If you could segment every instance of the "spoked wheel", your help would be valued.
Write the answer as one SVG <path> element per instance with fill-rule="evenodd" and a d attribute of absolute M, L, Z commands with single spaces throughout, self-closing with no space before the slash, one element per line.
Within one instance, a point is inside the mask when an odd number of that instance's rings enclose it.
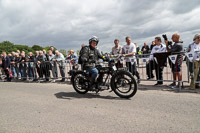
<path fill-rule="evenodd" d="M 122 98 L 128 98 L 132 97 L 136 94 L 137 90 L 137 84 L 132 74 L 126 71 L 122 71 L 124 70 L 120 71 L 119 71 L 112 77 L 111 82 L 111 86 L 112 90 L 116 93 L 115 94 Z"/>
<path fill-rule="evenodd" d="M 80 72 L 76 72 L 78 73 L 74 74 L 73 78 L 73 82 L 72 82 L 74 90 L 78 93 L 81 94 L 85 94 L 89 91 L 87 90 L 88 88 L 88 83 L 85 76 L 81 73 Z"/>

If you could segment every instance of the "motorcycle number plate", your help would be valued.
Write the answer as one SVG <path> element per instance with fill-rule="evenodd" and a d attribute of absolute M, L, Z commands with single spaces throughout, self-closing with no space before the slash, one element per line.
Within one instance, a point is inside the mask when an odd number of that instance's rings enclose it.
<path fill-rule="evenodd" d="M 113 67 L 114 72 L 115 71 L 117 70 L 117 69 L 115 65 Z"/>

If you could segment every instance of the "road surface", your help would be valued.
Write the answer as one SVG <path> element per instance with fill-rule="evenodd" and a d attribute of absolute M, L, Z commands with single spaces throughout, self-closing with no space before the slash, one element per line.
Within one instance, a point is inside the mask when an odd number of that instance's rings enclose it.
<path fill-rule="evenodd" d="M 83 133 L 87 132 L 96 133 L 131 133 L 135 132 L 154 133 L 200 133 L 200 94 L 187 91 L 177 92 L 164 87 L 141 86 L 134 97 L 128 100 L 119 98 L 112 92 L 106 91 L 102 92 L 98 95 L 91 93 L 84 95 L 82 95 L 75 93 L 71 85 L 67 84 L 53 83 L 34 83 L 10 82 L 12 83 L 4 82 L 0 82 L 0 133 L 70 133 L 74 132 Z"/>

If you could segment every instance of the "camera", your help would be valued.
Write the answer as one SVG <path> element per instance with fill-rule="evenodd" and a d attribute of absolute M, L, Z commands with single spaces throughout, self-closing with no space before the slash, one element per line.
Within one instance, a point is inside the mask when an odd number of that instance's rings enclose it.
<path fill-rule="evenodd" d="M 167 35 L 165 34 L 163 34 L 162 36 L 166 42 L 167 40 L 168 42 L 168 48 L 171 49 L 172 45 L 172 41 L 168 41 Z"/>
<path fill-rule="evenodd" d="M 162 36 L 166 42 L 168 39 L 166 34 L 163 34 Z"/>

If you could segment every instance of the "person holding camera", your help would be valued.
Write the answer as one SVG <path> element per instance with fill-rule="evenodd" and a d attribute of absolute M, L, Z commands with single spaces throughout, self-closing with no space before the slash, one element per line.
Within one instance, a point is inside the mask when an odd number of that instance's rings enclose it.
<path fill-rule="evenodd" d="M 182 73 L 181 70 L 183 57 L 180 52 L 183 52 L 183 43 L 180 39 L 180 35 L 178 33 L 174 33 L 172 36 L 172 41 L 175 43 L 170 47 L 172 48 L 168 47 L 173 43 L 170 41 L 169 42 L 167 38 L 165 38 L 165 41 L 167 49 L 168 52 L 172 52 L 172 54 L 175 53 L 173 54 L 177 54 L 177 58 L 175 64 L 172 63 L 173 80 L 173 83 L 169 86 L 172 86 L 173 89 L 178 88 L 182 87 L 181 86 L 182 77 Z M 178 76 L 178 84 L 176 87 L 176 79 Z"/>

